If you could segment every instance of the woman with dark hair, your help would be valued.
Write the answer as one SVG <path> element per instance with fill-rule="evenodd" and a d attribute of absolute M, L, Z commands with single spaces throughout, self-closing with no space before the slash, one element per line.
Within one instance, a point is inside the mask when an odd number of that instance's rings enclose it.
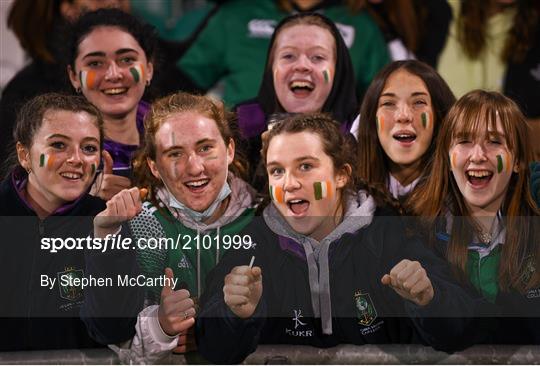
<path fill-rule="evenodd" d="M 353 147 L 339 131 L 339 125 L 325 114 L 294 115 L 275 125 L 264 142 L 263 153 L 272 201 L 264 210 L 262 219 L 252 222 L 243 232 L 257 245 L 228 252 L 209 277 L 207 289 L 201 300 L 201 311 L 196 326 L 198 347 L 204 357 L 215 363 L 239 363 L 262 343 L 280 343 L 331 347 L 339 344 L 396 343 L 422 342 L 449 350 L 459 347 L 463 323 L 457 318 L 469 312 L 472 307 L 468 295 L 450 281 L 450 274 L 444 263 L 415 240 L 405 235 L 402 219 L 391 210 L 378 206 L 370 192 L 376 191 L 356 179 Z"/>
<path fill-rule="evenodd" d="M 83 278 L 86 272 L 84 251 L 61 249 L 51 246 L 51 240 L 74 240 L 86 238 L 91 231 L 93 217 L 106 206 L 101 199 L 88 195 L 88 190 L 95 178 L 96 169 L 100 161 L 103 131 L 103 121 L 99 111 L 83 98 L 50 93 L 39 96 L 26 103 L 20 111 L 14 134 L 17 149 L 12 152 L 13 160 L 17 161 L 0 187 L 0 228 L 2 235 L 0 277 L 0 290 L 5 298 L 0 305 L 0 349 L 4 351 L 50 349 L 84 348 L 98 346 L 88 335 L 85 326 L 79 318 L 79 312 L 83 304 L 83 289 L 80 284 L 74 284 L 69 280 Z"/>
<path fill-rule="evenodd" d="M 532 149 L 524 116 L 514 102 L 500 93 L 477 90 L 469 93 L 459 99 L 449 112 L 441 127 L 431 169 L 407 202 L 411 210 L 419 216 L 427 231 L 429 241 L 450 264 L 456 277 L 465 284 L 473 288 L 486 299 L 502 308 L 497 317 L 498 328 L 489 330 L 481 327 L 479 334 L 487 335 L 486 343 L 525 344 L 540 344 L 540 223 L 538 219 L 540 212 L 530 193 L 530 163 L 532 159 Z"/>
<path fill-rule="evenodd" d="M 358 173 L 361 178 L 389 193 L 396 199 L 409 194 L 423 175 L 435 148 L 435 142 L 443 119 L 454 102 L 455 98 L 446 83 L 433 68 L 419 61 L 409 60 L 394 62 L 383 69 L 375 78 L 369 88 L 360 110 L 360 124 L 358 132 Z"/>
<path fill-rule="evenodd" d="M 134 154 L 141 142 L 144 132 L 143 119 L 150 105 L 142 100 L 143 95 L 153 76 L 153 64 L 156 46 L 155 28 L 140 22 L 132 16 L 116 9 L 102 9 L 97 11 L 84 14 L 72 27 L 68 47 L 67 69 L 71 83 L 77 92 L 82 94 L 101 111 L 105 122 L 104 163 L 92 192 L 104 199 L 109 199 L 122 189 L 131 187 L 132 169 L 131 162 Z"/>

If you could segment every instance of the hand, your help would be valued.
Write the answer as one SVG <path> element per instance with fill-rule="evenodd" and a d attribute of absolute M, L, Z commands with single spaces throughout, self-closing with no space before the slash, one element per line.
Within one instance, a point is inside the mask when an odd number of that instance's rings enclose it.
<path fill-rule="evenodd" d="M 425 270 L 419 262 L 404 259 L 391 269 L 390 274 L 385 274 L 381 280 L 382 284 L 390 286 L 397 293 L 402 297 L 415 303 L 420 306 L 424 306 L 430 303 L 434 295 L 434 290 Z"/>
<path fill-rule="evenodd" d="M 240 318 L 248 318 L 253 315 L 262 295 L 262 271 L 260 267 L 255 267 L 251 268 L 247 266 L 242 266 L 234 267 L 230 273 L 225 278 L 223 290 L 224 294 L 224 300 L 232 312 Z"/>
<path fill-rule="evenodd" d="M 136 187 L 123 190 L 110 199 L 106 204 L 106 209 L 98 214 L 94 219 L 94 236 L 103 238 L 109 234 L 113 234 L 118 231 L 122 223 L 131 219 L 141 212 L 142 208 L 141 198 L 144 188 L 140 190 Z"/>
<path fill-rule="evenodd" d="M 181 334 L 183 334 L 194 325 L 196 312 L 194 306 L 194 302 L 190 297 L 189 291 L 185 289 L 181 289 L 176 291 L 170 286 L 164 286 L 161 293 L 161 302 L 158 311 L 158 320 L 163 331 L 170 336 Z M 165 274 L 167 278 L 172 279 L 173 277 L 173 272 L 171 268 L 165 268 Z"/>
<path fill-rule="evenodd" d="M 126 177 L 115 175 L 113 173 L 113 160 L 110 154 L 104 149 L 102 153 L 104 160 L 103 171 L 98 176 L 91 189 L 90 194 L 101 198 L 106 201 L 110 200 L 115 195 L 123 189 L 131 188 L 132 184 L 130 179 Z"/>
<path fill-rule="evenodd" d="M 173 353 L 181 354 L 197 350 L 197 346 L 195 341 L 194 326 L 192 326 L 186 332 L 182 332 L 178 339 L 177 347 L 173 349 Z"/>

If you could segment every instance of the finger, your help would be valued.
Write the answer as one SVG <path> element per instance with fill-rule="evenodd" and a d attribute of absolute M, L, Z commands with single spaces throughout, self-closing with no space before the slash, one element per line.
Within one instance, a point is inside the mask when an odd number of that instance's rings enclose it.
<path fill-rule="evenodd" d="M 381 283 L 384 285 L 391 285 L 391 276 L 389 274 L 385 274 L 381 279 Z"/>
<path fill-rule="evenodd" d="M 168 296 L 174 292 L 174 290 L 172 286 L 173 282 L 174 276 L 173 272 L 171 268 L 167 267 L 166 269 L 165 267 L 165 276 L 166 278 L 165 285 L 162 290 L 161 295 L 162 298 Z"/>
<path fill-rule="evenodd" d="M 103 149 L 102 153 L 104 165 L 103 172 L 106 174 L 112 174 L 113 172 L 113 166 L 114 162 L 112 157 L 108 151 L 104 150 Z"/>
<path fill-rule="evenodd" d="M 238 306 L 242 306 L 248 304 L 249 299 L 248 298 L 244 296 L 236 295 L 225 294 L 224 299 L 225 303 L 231 307 Z"/>
<path fill-rule="evenodd" d="M 148 189 L 143 187 L 144 188 L 140 188 L 139 193 L 141 202 L 142 201 L 144 201 L 148 193 Z"/>
<path fill-rule="evenodd" d="M 187 335 L 182 333 L 178 338 L 177 345 L 180 346 L 186 346 L 187 342 Z"/>
<path fill-rule="evenodd" d="M 182 302 L 186 302 L 184 306 L 187 310 L 190 306 L 194 306 L 194 301 L 190 298 L 190 294 L 188 290 L 184 289 L 179 289 L 181 290 L 172 291 L 168 296 L 166 301 L 172 306 L 176 306 L 176 307 L 180 306 L 181 301 Z"/>
<path fill-rule="evenodd" d="M 251 274 L 254 282 L 256 282 L 261 281 L 262 277 L 262 270 L 260 267 L 256 266 L 251 268 Z"/>
<path fill-rule="evenodd" d="M 242 265 L 244 266 L 238 266 L 233 268 L 230 273 L 233 274 L 242 275 L 246 275 L 251 274 L 251 269 L 253 269 L 246 265 Z"/>
<path fill-rule="evenodd" d="M 230 274 L 226 276 L 225 281 L 225 285 L 249 286 L 250 282 L 250 277 L 246 275 L 240 275 Z"/>
<path fill-rule="evenodd" d="M 396 277 L 397 279 L 398 274 L 402 272 L 408 265 L 410 261 L 406 259 L 402 260 L 391 269 L 389 274 L 393 277 Z"/>
<path fill-rule="evenodd" d="M 427 282 L 423 280 L 427 279 L 427 278 L 425 270 L 421 267 L 419 267 L 412 273 L 403 281 L 402 286 L 404 289 L 410 292 L 419 283 L 423 282 Z"/>
<path fill-rule="evenodd" d="M 225 285 L 224 290 L 228 295 L 236 295 L 248 297 L 250 293 L 250 291 L 249 287 L 245 286 L 233 285 Z"/>

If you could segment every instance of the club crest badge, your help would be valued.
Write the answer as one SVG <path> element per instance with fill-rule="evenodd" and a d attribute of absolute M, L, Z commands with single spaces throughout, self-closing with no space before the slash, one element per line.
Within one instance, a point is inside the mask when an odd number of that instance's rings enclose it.
<path fill-rule="evenodd" d="M 65 272 L 58 272 L 57 275 L 58 284 L 59 284 L 60 297 L 67 300 L 74 301 L 81 299 L 83 296 L 83 291 L 81 286 L 75 286 L 73 282 L 80 283 L 80 281 L 73 281 L 76 279 L 81 279 L 84 277 L 84 273 L 82 269 L 78 270 L 74 268 L 66 268 Z"/>
<path fill-rule="evenodd" d="M 377 317 L 377 312 L 371 299 L 369 293 L 363 293 L 360 291 L 356 291 L 354 295 L 354 300 L 356 308 L 357 317 L 360 324 L 364 326 L 370 326 Z"/>

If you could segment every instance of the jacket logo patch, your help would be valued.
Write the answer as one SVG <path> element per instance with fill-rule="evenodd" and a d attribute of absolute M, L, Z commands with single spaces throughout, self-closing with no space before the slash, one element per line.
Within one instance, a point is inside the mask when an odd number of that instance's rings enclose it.
<path fill-rule="evenodd" d="M 271 38 L 277 23 L 275 20 L 267 19 L 254 19 L 248 22 L 248 37 L 255 38 Z"/>
<path fill-rule="evenodd" d="M 354 295 L 354 300 L 356 308 L 357 317 L 360 324 L 364 326 L 370 326 L 377 317 L 377 312 L 371 299 L 369 293 L 363 293 L 360 291 L 356 291 Z"/>
<path fill-rule="evenodd" d="M 190 267 L 190 265 L 186 257 L 184 256 L 181 257 L 183 258 L 179 261 L 178 266 L 178 268 L 189 269 Z"/>
<path fill-rule="evenodd" d="M 66 268 L 65 272 L 58 272 L 57 277 L 59 286 L 60 296 L 62 298 L 71 301 L 75 301 L 83 297 L 83 291 L 81 286 L 74 285 L 74 283 L 80 283 L 80 281 L 84 276 L 84 271 L 81 269 L 78 270 L 74 268 Z"/>
<path fill-rule="evenodd" d="M 292 320 L 294 323 L 294 331 L 293 329 L 285 328 L 285 333 L 290 336 L 295 337 L 312 337 L 313 335 L 313 330 L 311 329 L 306 330 L 304 329 L 298 329 L 299 327 L 301 328 L 307 326 L 307 323 L 304 322 L 300 319 L 303 318 L 302 311 L 300 310 L 293 310 L 294 317 L 293 315 Z"/>

